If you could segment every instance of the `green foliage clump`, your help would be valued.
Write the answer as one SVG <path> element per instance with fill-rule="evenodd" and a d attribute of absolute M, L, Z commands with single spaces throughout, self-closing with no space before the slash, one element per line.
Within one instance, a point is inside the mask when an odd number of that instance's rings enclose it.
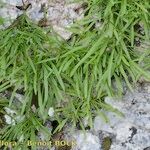
<path fill-rule="evenodd" d="M 71 31 L 75 33 L 77 38 L 74 39 L 73 49 L 71 45 L 69 52 L 64 55 L 69 60 L 74 59 L 71 65 L 74 66 L 72 70 L 67 70 L 71 76 L 75 75 L 78 70 L 82 70 L 92 81 L 93 77 L 95 82 L 94 82 L 98 96 L 103 92 L 106 92 L 108 96 L 113 96 L 115 92 L 114 87 L 112 81 L 115 80 L 117 84 L 117 90 L 118 94 L 122 94 L 123 90 L 122 85 L 122 79 L 125 81 L 130 90 L 133 90 L 131 82 L 136 83 L 140 76 L 143 75 L 146 79 L 150 80 L 150 75 L 142 65 L 139 62 L 143 61 L 146 57 L 149 58 L 150 46 L 149 46 L 141 52 L 137 51 L 136 44 L 136 39 L 139 38 L 141 42 L 150 40 L 150 35 L 149 31 L 150 25 L 150 16 L 149 14 L 150 4 L 147 0 L 139 2 L 140 1 L 116 0 L 107 1 L 100 0 L 94 1 L 90 0 L 92 1 L 88 1 L 88 6 L 86 11 L 86 15 L 83 20 L 77 22 L 73 27 Z M 141 27 L 144 33 L 139 32 Z M 149 61 L 145 64 L 149 65 Z M 87 75 L 88 72 L 91 75 Z"/>
<path fill-rule="evenodd" d="M 59 42 L 57 38 L 53 36 L 50 36 L 46 33 L 40 28 L 33 24 L 25 14 L 22 14 L 7 30 L 1 31 L 0 44 L 0 50 L 1 48 L 0 57 L 1 61 L 0 62 L 0 68 L 1 70 L 0 75 L 1 83 L 0 90 L 1 92 L 9 88 L 12 90 L 12 96 L 10 100 L 10 105 L 14 97 L 15 92 L 20 89 L 24 92 L 25 96 L 22 106 L 22 114 L 30 109 L 31 101 L 33 94 L 38 96 L 38 100 L 40 111 L 43 115 L 45 107 L 46 107 L 47 103 L 53 103 L 53 98 L 58 96 L 59 90 L 64 90 L 64 86 L 61 78 L 55 65 L 56 61 L 60 54 L 59 52 L 61 47 Z M 49 90 L 51 89 L 57 89 L 52 91 L 50 94 Z"/>

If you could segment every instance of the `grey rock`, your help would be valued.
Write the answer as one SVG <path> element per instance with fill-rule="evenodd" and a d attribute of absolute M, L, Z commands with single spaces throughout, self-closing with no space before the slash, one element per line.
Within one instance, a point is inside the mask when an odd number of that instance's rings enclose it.
<path fill-rule="evenodd" d="M 104 122 L 100 117 L 96 117 L 94 123 L 94 130 L 98 132 L 100 130 L 105 133 L 106 131 L 114 135 L 114 138 L 110 150 L 141 150 L 149 147 L 150 135 L 150 94 L 148 90 L 146 90 L 150 87 L 148 83 L 141 87 L 137 87 L 133 93 L 129 92 L 128 92 L 123 96 L 122 100 L 117 100 L 107 97 L 106 96 L 105 102 L 111 105 L 115 108 L 116 108 L 120 111 L 122 111 L 125 117 L 123 118 L 118 118 L 120 117 L 111 112 L 106 112 L 106 117 L 107 115 L 110 121 L 109 124 L 104 123 Z"/>
<path fill-rule="evenodd" d="M 81 3 L 72 3 L 67 0 L 56 0 L 52 1 L 46 0 L 27 0 L 29 1 L 25 1 L 25 3 L 26 5 L 30 3 L 32 5 L 26 11 L 27 15 L 34 21 L 38 23 L 39 21 L 43 19 L 45 15 L 44 14 L 46 11 L 47 24 L 48 26 L 52 26 L 55 32 L 56 32 L 63 38 L 67 40 L 68 39 L 69 39 L 72 34 L 71 32 L 66 29 L 67 28 L 71 26 L 75 20 L 78 20 L 82 18 L 83 16 L 83 10 L 81 6 Z M 4 0 L 2 1 L 6 4 L 0 9 L 0 16 L 1 16 L 7 20 L 4 25 L 3 27 L 1 26 L 0 28 L 4 28 L 8 27 L 17 17 L 23 13 L 24 12 L 20 10 L 15 6 L 22 6 L 22 0 Z M 78 11 L 75 10 L 79 9 L 78 10 Z"/>

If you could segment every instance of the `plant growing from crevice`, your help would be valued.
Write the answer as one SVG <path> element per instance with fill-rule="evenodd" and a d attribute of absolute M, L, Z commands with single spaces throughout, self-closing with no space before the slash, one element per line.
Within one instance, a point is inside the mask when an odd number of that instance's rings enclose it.
<path fill-rule="evenodd" d="M 66 93 L 68 93 L 73 100 L 65 107 L 58 109 L 58 112 L 62 112 L 60 116 L 65 119 L 60 120 L 60 130 L 67 120 L 73 124 L 78 121 L 83 130 L 83 125 L 80 118 L 89 117 L 88 122 L 91 127 L 92 119 L 97 114 L 101 114 L 101 115 L 107 123 L 107 118 L 105 114 L 102 114 L 102 110 L 107 106 L 108 107 L 107 111 L 112 111 L 113 109 L 106 104 L 104 100 L 105 96 L 115 97 L 122 96 L 124 91 L 124 82 L 131 91 L 133 91 L 135 85 L 142 75 L 148 82 L 150 81 L 149 64 L 149 54 L 150 48 L 149 46 L 145 48 L 139 53 L 136 39 L 139 38 L 141 43 L 147 41 L 149 42 L 149 30 L 150 24 L 149 20 L 150 16 L 149 14 L 150 4 L 148 1 L 130 1 L 126 0 L 122 1 L 118 0 L 94 1 L 87 0 L 86 2 L 87 6 L 84 18 L 76 22 L 69 30 L 74 33 L 71 40 L 58 61 L 57 65 L 64 78 L 72 85 L 66 88 Z M 137 27 L 142 23 L 142 33 L 137 30 Z M 96 106 L 94 103 L 96 99 Z M 94 107 L 94 113 L 92 112 Z"/>
<path fill-rule="evenodd" d="M 63 98 L 62 94 L 65 90 L 65 86 L 63 82 L 60 74 L 57 69 L 56 64 L 58 58 L 64 45 L 60 38 L 59 39 L 54 35 L 53 31 L 48 31 L 44 30 L 33 23 L 24 13 L 15 20 L 7 29 L 1 30 L 0 45 L 0 60 L 0 92 L 7 90 L 11 92 L 11 96 L 9 100 L 9 107 L 11 108 L 15 104 L 14 99 L 16 93 L 20 93 L 24 95 L 20 105 L 20 109 L 18 106 L 18 113 L 27 117 L 24 121 L 20 122 L 13 126 L 12 125 L 6 126 L 3 131 L 4 135 L 1 139 L 9 140 L 17 140 L 18 137 L 24 135 L 26 139 L 30 139 L 35 140 L 31 137 L 35 137 L 35 123 L 38 122 L 38 117 L 40 117 L 41 123 L 36 124 L 40 126 L 37 128 L 42 128 L 42 124 L 46 121 L 48 115 L 48 111 L 49 107 L 53 106 L 64 99 Z M 37 113 L 33 115 L 32 105 L 34 106 L 37 112 Z M 13 139 L 14 133 L 19 127 L 19 131 L 14 139 Z M 32 131 L 30 127 L 24 128 L 28 123 L 32 125 Z M 28 113 L 32 111 L 29 115 Z M 49 134 L 49 132 L 46 133 Z"/>
<path fill-rule="evenodd" d="M 26 116 L 24 120 L 13 125 L 8 125 L 2 130 L 4 134 L 2 139 L 9 140 L 16 140 L 23 135 L 25 136 L 25 139 L 30 139 L 35 140 L 35 133 L 32 128 L 32 133 L 29 131 L 27 131 L 29 127 L 24 129 L 23 124 L 27 125 L 28 123 L 33 127 L 36 119 L 37 122 L 39 117 L 41 124 L 38 128 L 42 127 L 48 116 L 48 111 L 49 107 L 55 107 L 55 115 L 54 120 L 57 120 L 59 124 L 55 131 L 60 131 L 66 123 L 71 122 L 74 128 L 79 121 L 79 123 L 83 130 L 84 126 L 81 120 L 85 117 L 88 117 L 88 121 L 91 128 L 93 118 L 98 111 L 100 115 L 106 116 L 98 109 L 108 109 L 108 105 L 103 103 L 104 93 L 98 97 L 94 90 L 95 86 L 94 85 L 95 83 L 93 74 L 87 72 L 91 69 L 88 67 L 76 73 L 73 78 L 63 73 L 66 70 L 70 70 L 72 66 L 68 62 L 60 64 L 60 58 L 69 45 L 56 36 L 55 37 L 53 32 L 44 30 L 33 23 L 25 14 L 19 16 L 6 30 L 1 30 L 0 45 L 1 52 L 0 53 L 0 59 L 1 57 L 0 66 L 1 71 L 0 74 L 1 83 L 0 88 L 0 92 L 7 90 L 12 93 L 9 102 L 9 107 L 12 108 L 15 103 L 14 101 L 15 93 L 20 93 L 24 95 L 23 99 L 20 103 L 20 107 L 17 112 L 22 116 Z M 118 111 L 109 106 L 109 111 L 117 112 Z M 19 127 L 19 131 L 13 139 L 12 136 Z M 34 105 L 37 113 L 33 115 L 34 110 L 31 109 Z M 68 58 L 66 56 L 65 60 Z M 27 112 L 32 112 L 30 114 Z M 92 78 L 92 80 L 88 80 Z"/>
<path fill-rule="evenodd" d="M 15 125 L 8 125 L 3 128 L 0 133 L 1 133 L 1 140 L 9 142 L 11 142 L 13 143 L 9 146 L 12 148 L 17 150 L 18 149 L 29 149 L 27 148 L 31 147 L 31 149 L 36 149 L 37 144 L 31 144 L 37 141 L 40 141 L 40 139 L 38 139 L 37 134 L 39 134 L 39 133 L 45 137 L 45 141 L 49 142 L 48 141 L 50 140 L 51 134 L 50 130 L 49 130 L 45 127 L 44 126 L 41 119 L 38 117 L 37 113 L 29 112 L 24 116 L 24 119 L 17 121 Z M 8 148 L 4 147 L 2 148 L 6 149 Z M 32 142 L 32 143 L 30 142 L 31 140 Z"/>
<path fill-rule="evenodd" d="M 4 116 L 6 112 L 5 112 L 4 108 L 8 106 L 9 103 L 8 99 L 1 97 L 0 98 L 0 128 L 4 127 L 5 125 Z"/>
<path fill-rule="evenodd" d="M 12 96 L 10 99 L 10 105 L 11 105 L 14 95 L 17 90 L 22 90 L 25 96 L 25 98 L 23 101 L 21 113 L 22 114 L 30 108 L 32 101 L 32 96 L 39 98 L 35 101 L 38 101 L 38 106 L 40 109 L 39 111 L 43 116 L 47 103 L 53 103 L 52 99 L 54 98 L 58 99 L 60 98 L 58 93 L 62 93 L 60 91 L 65 89 L 64 84 L 58 71 L 55 64 L 60 54 L 61 45 L 57 37 L 51 36 L 43 32 L 45 31 L 33 24 L 25 14 L 24 15 L 19 16 L 15 22 L 11 26 L 4 30 L 2 32 L 0 40 L 1 58 L 0 66 L 1 70 L 0 76 L 1 78 L 1 83 L 0 90 L 1 92 L 7 89 L 12 89 Z M 52 89 L 51 93 L 48 92 Z M 51 96 L 48 95 L 51 94 Z"/>
<path fill-rule="evenodd" d="M 71 30 L 75 35 L 71 44 L 67 51 L 62 56 L 63 61 L 66 61 L 67 58 L 69 62 L 73 69 L 64 70 L 70 77 L 74 76 L 77 71 L 82 69 L 84 73 L 88 76 L 89 72 L 94 75 L 94 78 L 96 90 L 99 96 L 105 91 L 109 96 L 113 96 L 116 92 L 114 87 L 113 80 L 115 80 L 117 88 L 117 94 L 122 95 L 123 91 L 122 80 L 124 80 L 130 90 L 134 90 L 133 89 L 132 85 L 137 82 L 141 75 L 145 77 L 148 81 L 150 79 L 150 75 L 147 69 L 143 68 L 139 62 L 144 62 L 145 57 L 140 56 L 146 56 L 147 53 L 149 53 L 150 47 L 149 47 L 139 54 L 136 48 L 135 42 L 137 37 L 142 41 L 149 41 L 149 30 L 150 24 L 149 20 L 150 16 L 149 13 L 150 3 L 146 0 L 139 3 L 136 1 L 121 0 L 113 1 L 115 0 L 107 1 L 91 1 L 87 1 L 88 6 L 86 15 L 83 20 L 79 21 L 72 26 Z M 142 24 L 143 35 L 136 29 L 136 25 Z M 149 61 L 145 61 L 147 68 L 149 65 Z M 88 67 L 90 71 L 85 71 Z M 149 55 L 148 55 L 146 60 L 148 59 Z"/>

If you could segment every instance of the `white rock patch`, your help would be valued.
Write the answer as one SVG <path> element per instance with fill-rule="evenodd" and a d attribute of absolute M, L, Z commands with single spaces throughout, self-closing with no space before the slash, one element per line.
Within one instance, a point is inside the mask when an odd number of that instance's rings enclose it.
<path fill-rule="evenodd" d="M 83 10 L 81 6 L 81 3 L 72 3 L 67 0 L 30 0 L 26 1 L 24 0 L 24 2 L 26 5 L 30 3 L 32 5 L 26 11 L 27 15 L 33 20 L 36 22 L 38 22 L 44 18 L 45 15 L 46 17 L 48 26 L 52 26 L 57 33 L 65 39 L 69 39 L 72 33 L 67 30 L 66 28 L 70 27 L 71 23 L 72 25 L 74 21 L 77 20 L 81 19 L 83 16 Z M 24 12 L 20 10 L 15 6 L 22 6 L 22 0 L 4 0 L 2 1 L 6 4 L 0 9 L 0 16 L 1 16 L 6 19 L 5 25 L 4 26 L 5 28 L 9 26 L 17 17 L 18 16 Z"/>
<path fill-rule="evenodd" d="M 74 150 L 80 150 L 78 149 L 83 150 L 101 150 L 100 141 L 98 137 L 89 132 L 85 132 L 87 133 L 85 135 L 83 131 L 79 131 L 74 135 L 72 136 L 75 138 L 77 146 L 76 144 L 76 146 L 71 149 Z"/>
<path fill-rule="evenodd" d="M 50 107 L 48 111 L 48 115 L 51 117 L 55 116 L 54 115 L 54 108 L 52 107 Z"/>
<path fill-rule="evenodd" d="M 107 124 L 106 125 L 100 117 L 96 117 L 94 123 L 94 128 L 95 132 L 102 131 L 105 136 L 106 132 L 107 134 L 114 135 L 114 138 L 111 140 L 113 141 L 110 150 L 143 150 L 148 147 L 150 147 L 150 98 L 150 94 L 147 89 L 148 89 L 149 84 L 144 84 L 146 85 L 143 85 L 132 93 L 128 92 L 126 94 L 121 101 L 116 100 L 108 97 L 105 100 L 105 102 L 111 105 L 124 113 L 125 117 L 124 118 L 120 118 L 110 112 L 106 112 L 106 115 L 110 120 L 111 121 Z"/>

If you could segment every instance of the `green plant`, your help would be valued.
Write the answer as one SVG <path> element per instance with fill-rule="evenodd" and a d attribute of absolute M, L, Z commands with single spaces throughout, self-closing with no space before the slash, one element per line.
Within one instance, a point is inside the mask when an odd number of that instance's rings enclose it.
<path fill-rule="evenodd" d="M 2 25 L 4 21 L 4 20 L 1 16 L 0 18 L 0 25 Z"/>
<path fill-rule="evenodd" d="M 0 75 L 1 82 L 0 89 L 1 92 L 9 88 L 12 90 L 12 95 L 10 99 L 10 104 L 11 106 L 16 91 L 22 89 L 23 93 L 24 91 L 25 98 L 22 105 L 21 114 L 22 114 L 26 111 L 30 110 L 33 95 L 38 97 L 37 102 L 38 100 L 39 111 L 44 118 L 45 113 L 44 113 L 47 103 L 54 103 L 53 99 L 57 99 L 61 100 L 60 94 L 65 88 L 64 84 L 58 71 L 55 65 L 60 53 L 61 46 L 59 40 L 55 36 L 50 36 L 40 28 L 32 23 L 24 13 L 23 15 L 19 16 L 15 22 L 7 29 L 2 31 L 0 39 L 0 50 L 1 48 L 0 57 L 1 60 L 0 65 L 1 72 Z M 51 92 L 48 91 L 51 90 Z"/>
<path fill-rule="evenodd" d="M 1 97 L 0 100 L 0 113 L 4 114 L 4 107 L 7 107 L 9 103 L 8 99 Z"/>
<path fill-rule="evenodd" d="M 28 141 L 32 141 L 32 143 L 39 141 L 41 140 L 37 138 L 37 133 L 43 134 L 44 135 L 46 139 L 45 141 L 49 141 L 51 136 L 51 132 L 45 127 L 43 126 L 42 121 L 41 119 L 37 117 L 37 114 L 32 112 L 28 112 L 23 120 L 19 121 L 14 125 L 9 125 L 3 128 L 0 133 L 2 134 L 1 139 L 1 140 L 9 142 L 13 142 L 16 141 L 16 145 L 15 143 L 13 147 L 13 144 L 11 145 L 13 149 L 17 149 L 15 150 L 22 149 L 28 149 L 30 146 L 32 149 L 36 149 L 36 145 L 28 143 Z M 4 147 L 4 148 L 8 149 L 5 147 Z"/>
<path fill-rule="evenodd" d="M 54 35 L 53 31 L 47 30 L 49 31 L 44 30 L 33 23 L 24 13 L 15 20 L 8 28 L 4 30 L 0 30 L 1 35 L 0 40 L 0 77 L 0 92 L 8 90 L 12 93 L 9 102 L 9 107 L 13 109 L 15 94 L 21 92 L 24 96 L 19 107 L 15 108 L 22 117 L 23 115 L 27 116 L 25 120 L 14 125 L 14 126 L 10 125 L 3 129 L 3 135 L 2 139 L 10 140 L 16 140 L 23 135 L 25 136 L 25 140 L 27 140 L 35 138 L 35 131 L 43 128 L 41 122 L 40 124 L 37 117 L 41 117 L 40 121 L 45 122 L 48 116 L 48 111 L 49 107 L 53 106 L 59 102 L 63 99 L 62 93 L 64 92 L 65 88 L 64 83 L 56 67 L 56 63 L 59 56 L 61 52 L 60 51 L 63 47 L 63 42 L 59 37 L 59 39 Z M 37 111 L 36 115 L 32 113 L 28 113 L 33 111 L 31 107 L 34 105 Z M 17 129 L 18 131 L 15 137 L 14 135 Z M 49 134 L 49 132 L 46 133 Z"/>
<path fill-rule="evenodd" d="M 79 118 L 89 117 L 89 124 L 92 125 L 92 119 L 97 113 L 101 113 L 101 110 L 105 109 L 104 105 L 108 106 L 104 101 L 104 96 L 122 96 L 123 92 L 123 87 L 124 81 L 130 90 L 133 91 L 133 87 L 142 75 L 146 80 L 150 81 L 149 64 L 149 57 L 150 47 L 145 48 L 140 53 L 136 44 L 136 38 L 140 39 L 140 42 L 150 41 L 149 37 L 150 17 L 149 13 L 150 4 L 147 0 L 139 2 L 140 1 L 124 0 L 105 0 L 107 1 L 99 0 L 88 0 L 84 3 L 88 6 L 85 10 L 85 15 L 83 19 L 76 22 L 69 30 L 73 32 L 74 34 L 69 44 L 63 52 L 58 61 L 57 66 L 64 77 L 72 86 L 66 87 L 66 93 L 68 93 L 72 99 L 74 105 L 70 106 L 71 104 L 61 108 L 62 113 L 61 117 L 65 119 L 61 122 L 60 128 L 68 120 L 75 124 L 74 122 L 79 122 L 81 126 L 83 126 Z M 108 111 L 114 110 L 109 107 Z M 106 121 L 107 117 L 104 117 Z M 97 106 L 97 109 L 94 107 Z"/>
<path fill-rule="evenodd" d="M 0 127 L 1 129 L 4 125 L 5 127 L 4 117 L 3 117 L 5 113 L 4 107 L 7 107 L 9 103 L 10 102 L 6 99 L 2 97 L 0 97 Z"/>
<path fill-rule="evenodd" d="M 125 81 L 130 90 L 132 90 L 131 82 L 136 83 L 139 77 L 139 76 L 143 75 L 146 79 L 150 79 L 149 73 L 144 70 L 139 62 L 144 60 L 144 57 L 139 57 L 142 55 L 137 53 L 135 39 L 138 38 L 142 41 L 149 40 L 149 30 L 150 22 L 149 20 L 150 16 L 148 12 L 150 8 L 150 4 L 147 0 L 139 2 L 139 1 L 118 0 L 104 1 L 100 0 L 96 1 L 91 1 L 87 1 L 88 7 L 84 19 L 76 23 L 70 30 L 75 33 L 73 40 L 67 52 L 62 56 L 63 62 L 67 59 L 69 64 L 73 67 L 65 70 L 70 76 L 74 76 L 75 72 L 81 68 L 86 75 L 90 73 L 94 74 L 95 85 L 97 93 L 107 92 L 108 96 L 113 96 L 115 92 L 114 87 L 112 81 L 115 80 L 117 84 L 117 90 L 121 96 L 121 94 L 123 92 L 122 83 L 122 79 Z M 138 31 L 137 26 L 143 28 L 143 35 Z M 149 54 L 149 47 L 142 52 L 140 52 L 144 55 L 146 50 Z M 142 27 L 139 25 L 142 24 Z M 59 61 L 62 63 L 62 60 Z"/>

